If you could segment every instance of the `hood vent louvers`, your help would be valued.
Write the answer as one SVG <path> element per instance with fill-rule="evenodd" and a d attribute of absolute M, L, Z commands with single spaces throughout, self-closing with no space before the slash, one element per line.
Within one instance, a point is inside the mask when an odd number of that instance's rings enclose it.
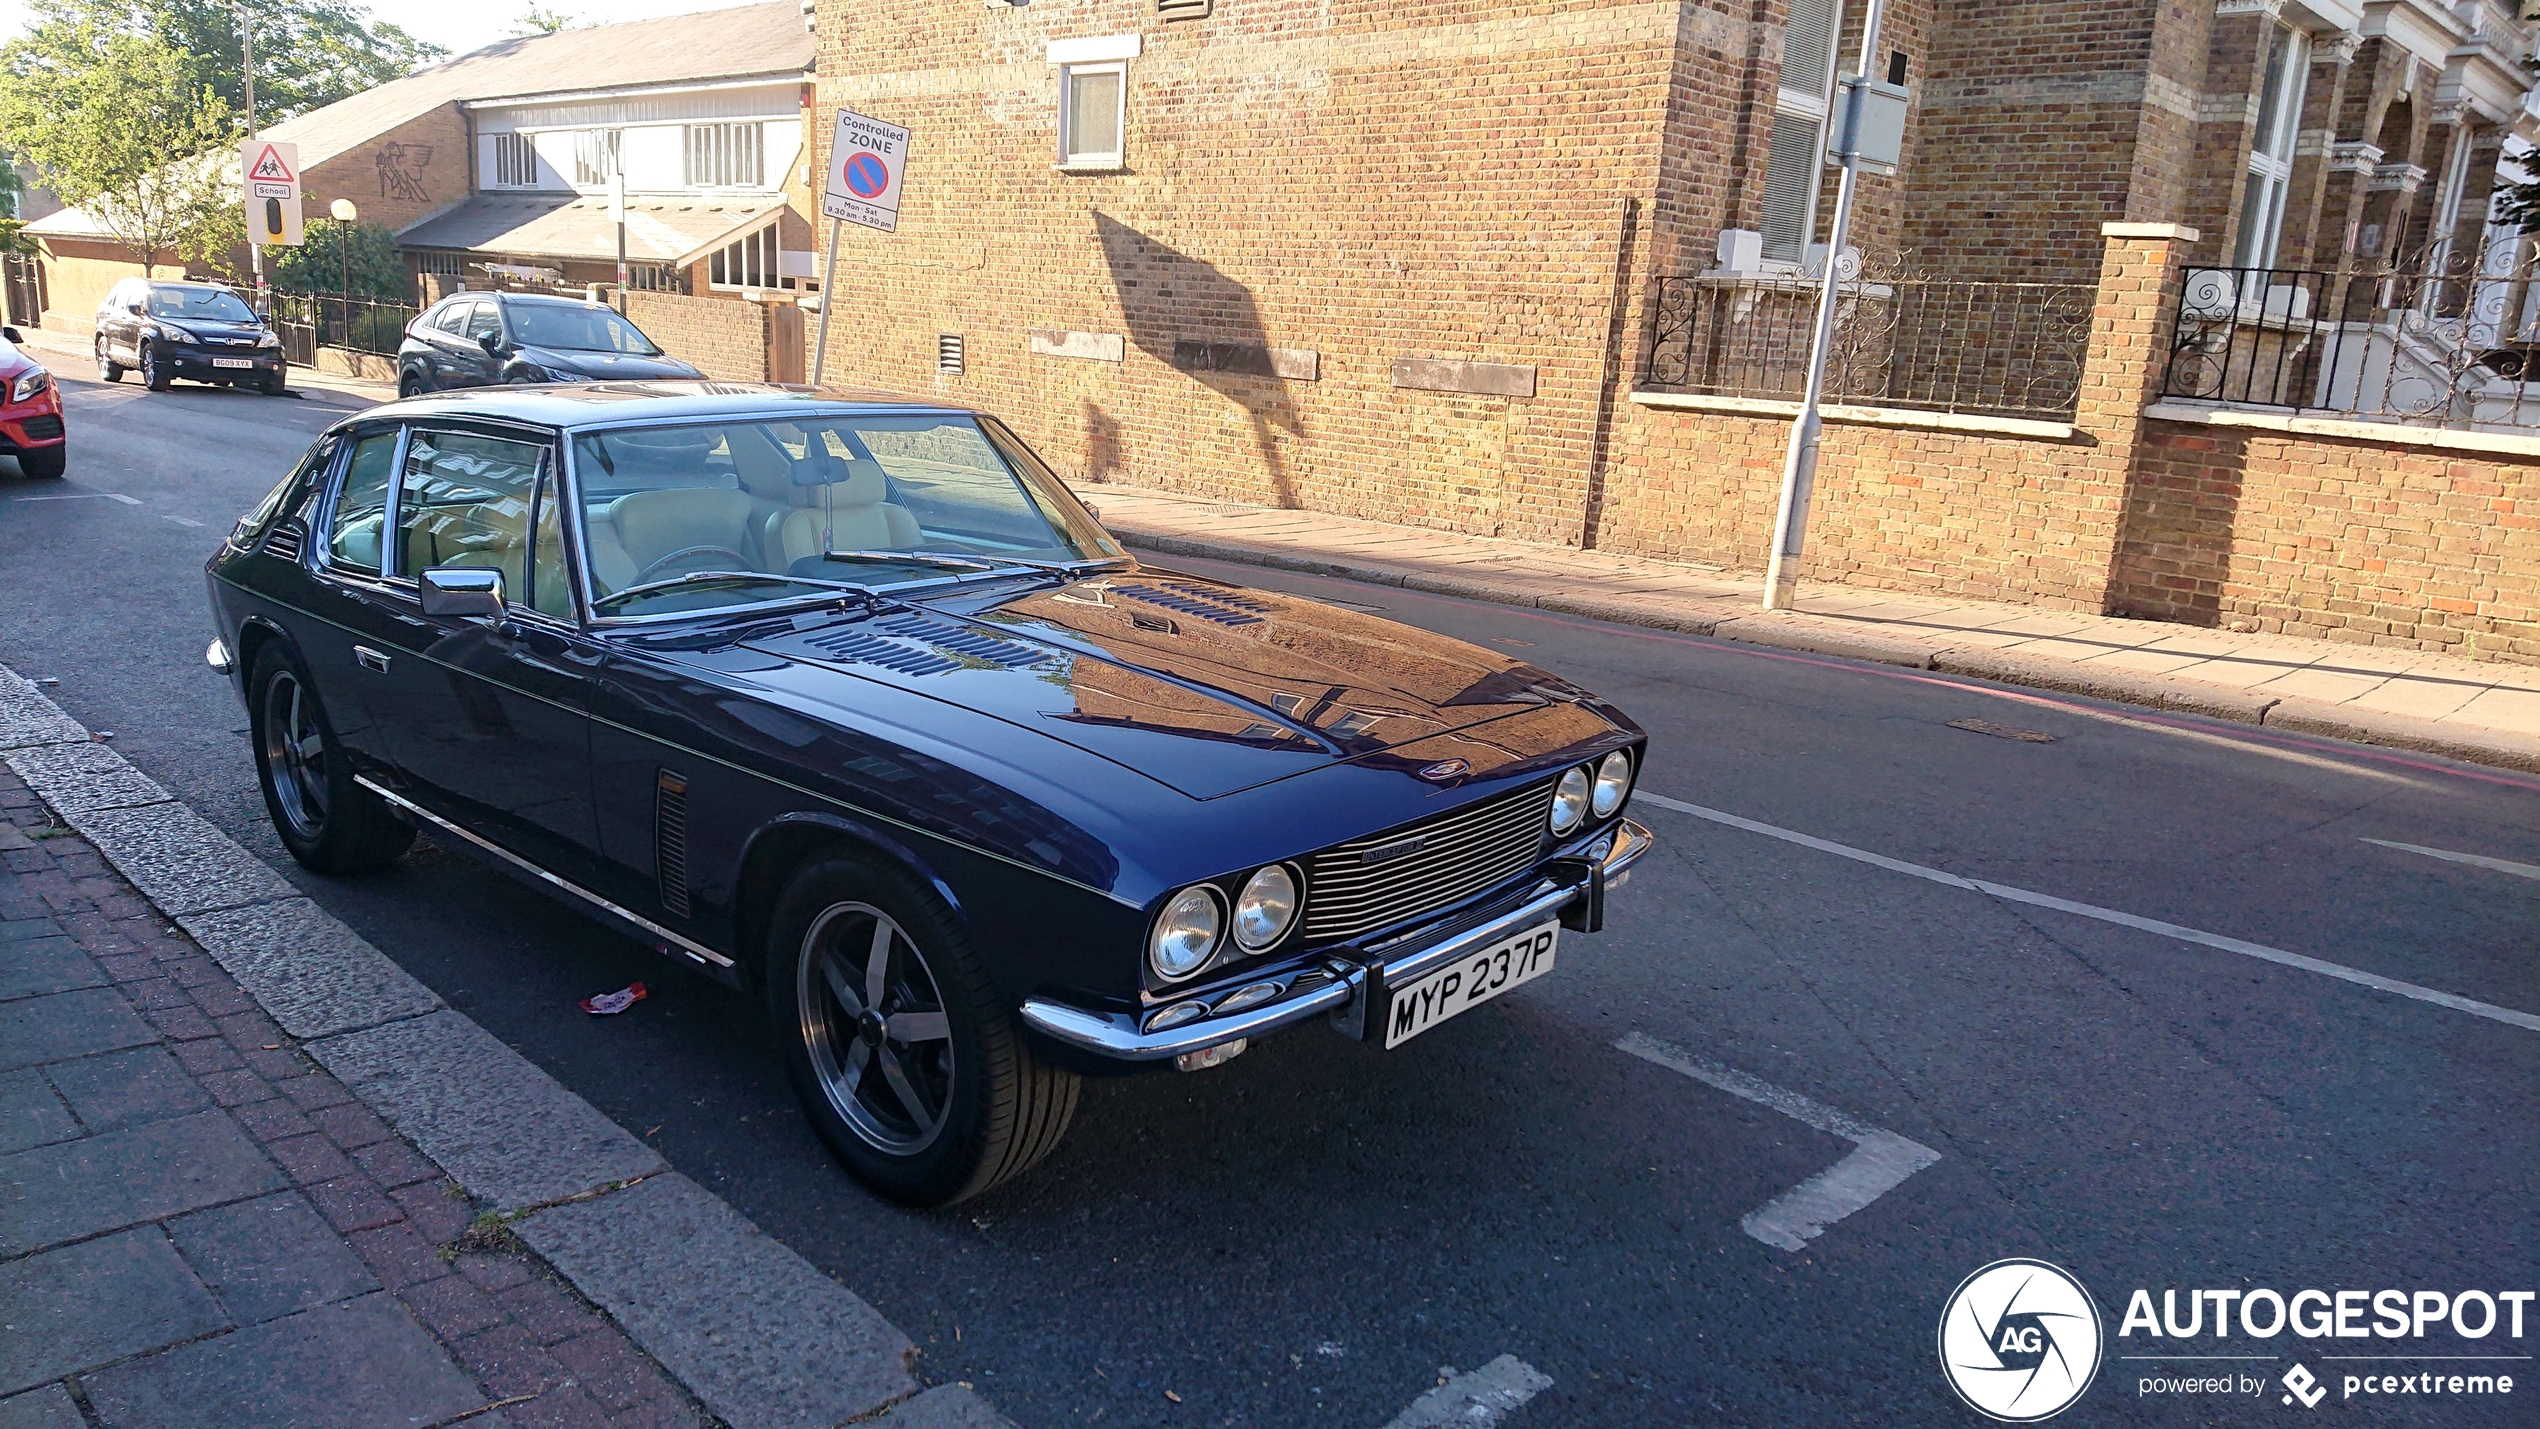
<path fill-rule="evenodd" d="M 965 668 L 993 667 L 1016 670 L 1036 668 L 1050 661 L 1046 652 L 914 612 L 881 618 L 861 627 L 806 635 L 803 643 L 836 656 L 912 675 L 935 675 Z"/>
<path fill-rule="evenodd" d="M 1112 593 L 1222 625 L 1237 627 L 1262 623 L 1262 617 L 1273 610 L 1271 606 L 1241 595 L 1181 585 L 1120 584 L 1112 587 Z"/>

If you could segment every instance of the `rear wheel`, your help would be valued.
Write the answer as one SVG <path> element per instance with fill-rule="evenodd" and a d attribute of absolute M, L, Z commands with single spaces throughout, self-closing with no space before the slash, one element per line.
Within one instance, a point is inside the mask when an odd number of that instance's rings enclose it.
<path fill-rule="evenodd" d="M 398 395 L 402 398 L 412 398 L 423 394 L 427 389 L 420 374 L 409 370 L 401 376 L 398 387 Z"/>
<path fill-rule="evenodd" d="M 126 370 L 110 358 L 106 339 L 103 333 L 98 333 L 94 343 L 95 359 L 101 380 L 110 383 L 120 382 Z"/>
<path fill-rule="evenodd" d="M 18 461 L 24 475 L 29 478 L 42 480 L 57 479 L 64 475 L 66 469 L 67 443 L 50 447 L 23 451 L 18 454 Z"/>
<path fill-rule="evenodd" d="M 303 671 L 279 644 L 269 644 L 258 656 L 249 685 L 255 756 L 268 812 L 279 836 L 296 860 L 316 872 L 333 875 L 374 869 L 393 861 L 412 844 L 415 828 L 395 816 L 385 802 L 354 782 L 351 764 Z"/>
<path fill-rule="evenodd" d="M 160 355 L 155 345 L 145 341 L 140 346 L 138 354 L 140 372 L 146 387 L 152 391 L 166 391 L 173 379 L 173 373 L 164 357 Z"/>
<path fill-rule="evenodd" d="M 872 858 L 842 853 L 815 860 L 795 873 L 776 902 L 766 952 L 767 992 L 789 1071 L 806 1114 L 831 1150 L 861 1182 L 886 1197 L 911 1205 L 938 1206 L 969 1198 L 1030 1167 L 1055 1147 L 1072 1117 L 1080 1087 L 1075 1074 L 1037 1063 L 962 930 L 939 899 L 897 869 Z"/>

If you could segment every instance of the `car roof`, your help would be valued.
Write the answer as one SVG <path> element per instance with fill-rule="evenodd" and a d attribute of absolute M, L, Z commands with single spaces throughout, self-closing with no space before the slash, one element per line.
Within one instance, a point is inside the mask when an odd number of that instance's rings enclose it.
<path fill-rule="evenodd" d="M 530 423 L 569 431 L 670 422 L 724 419 L 778 419 L 891 412 L 973 416 L 976 409 L 939 400 L 887 393 L 706 380 L 643 380 L 533 386 L 488 386 L 405 399 L 370 409 L 344 425 L 371 421 L 463 418 Z"/>

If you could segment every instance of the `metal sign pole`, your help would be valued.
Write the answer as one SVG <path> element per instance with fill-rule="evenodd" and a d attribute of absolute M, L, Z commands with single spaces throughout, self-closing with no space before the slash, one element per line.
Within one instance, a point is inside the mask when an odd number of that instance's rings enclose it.
<path fill-rule="evenodd" d="M 834 279 L 840 232 L 844 221 L 833 217 L 822 281 L 821 302 L 814 361 L 809 377 L 809 384 L 815 388 L 821 385 L 825 371 L 825 357 L 829 334 L 834 294 Z"/>
<path fill-rule="evenodd" d="M 245 5 L 239 5 L 236 10 L 242 37 L 243 83 L 248 138 L 252 140 L 259 136 L 256 114 L 254 79 L 254 58 L 251 20 Z M 257 312 L 270 316 L 271 307 L 262 265 L 263 243 L 250 243 L 251 269 Z M 251 185 L 252 181 L 242 172 L 242 185 Z"/>
<path fill-rule="evenodd" d="M 1839 269 L 1858 183 L 1858 141 L 1863 89 L 1858 84 L 1849 89 L 1841 118 L 1839 157 L 1842 171 L 1824 259 L 1818 308 L 1804 392 L 1793 426 L 1781 487 L 1763 602 L 1767 611 L 1789 609 L 1794 597 L 1820 443 L 1819 406 L 1828 354 L 1834 333 L 1841 278 Z M 1871 0 L 1864 18 L 1858 75 L 1869 77 L 1886 0 Z"/>

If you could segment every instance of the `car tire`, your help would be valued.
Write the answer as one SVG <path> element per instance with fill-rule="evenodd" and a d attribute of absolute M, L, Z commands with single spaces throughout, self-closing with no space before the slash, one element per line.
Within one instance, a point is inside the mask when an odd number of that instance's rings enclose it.
<path fill-rule="evenodd" d="M 119 383 L 125 374 L 124 368 L 109 357 L 105 336 L 101 333 L 95 339 L 94 352 L 96 363 L 101 380 L 108 383 Z"/>
<path fill-rule="evenodd" d="M 428 389 L 420 374 L 409 371 L 401 376 L 398 388 L 399 398 L 413 398 L 424 394 Z"/>
<path fill-rule="evenodd" d="M 286 395 L 288 391 L 287 375 L 278 372 L 260 380 L 257 385 L 257 389 L 262 395 L 273 397 Z"/>
<path fill-rule="evenodd" d="M 153 345 L 145 341 L 140 345 L 137 353 L 139 369 L 145 385 L 150 391 L 167 391 L 173 379 L 173 373 L 160 361 Z"/>
<path fill-rule="evenodd" d="M 67 443 L 59 445 L 18 452 L 17 457 L 22 473 L 30 479 L 48 480 L 61 478 L 65 474 L 67 462 Z"/>
<path fill-rule="evenodd" d="M 316 873 L 338 875 L 367 871 L 393 862 L 411 845 L 416 830 L 374 794 L 355 783 L 352 766 L 299 662 L 278 642 L 261 650 L 248 683 L 252 747 L 268 813 L 282 842 L 298 862 Z"/>
<path fill-rule="evenodd" d="M 921 1207 L 943 1206 L 974 1196 L 1034 1165 L 1062 1139 L 1079 1098 L 1078 1076 L 1037 1061 L 963 930 L 939 897 L 897 868 L 870 856 L 840 852 L 816 858 L 795 872 L 776 901 L 765 951 L 769 1007 L 788 1071 L 806 1115 L 830 1150 L 865 1186 L 894 1201 Z M 879 985 L 879 1008 L 867 1009 L 868 994 Z M 906 1017 L 907 1037 L 891 1026 Z"/>

